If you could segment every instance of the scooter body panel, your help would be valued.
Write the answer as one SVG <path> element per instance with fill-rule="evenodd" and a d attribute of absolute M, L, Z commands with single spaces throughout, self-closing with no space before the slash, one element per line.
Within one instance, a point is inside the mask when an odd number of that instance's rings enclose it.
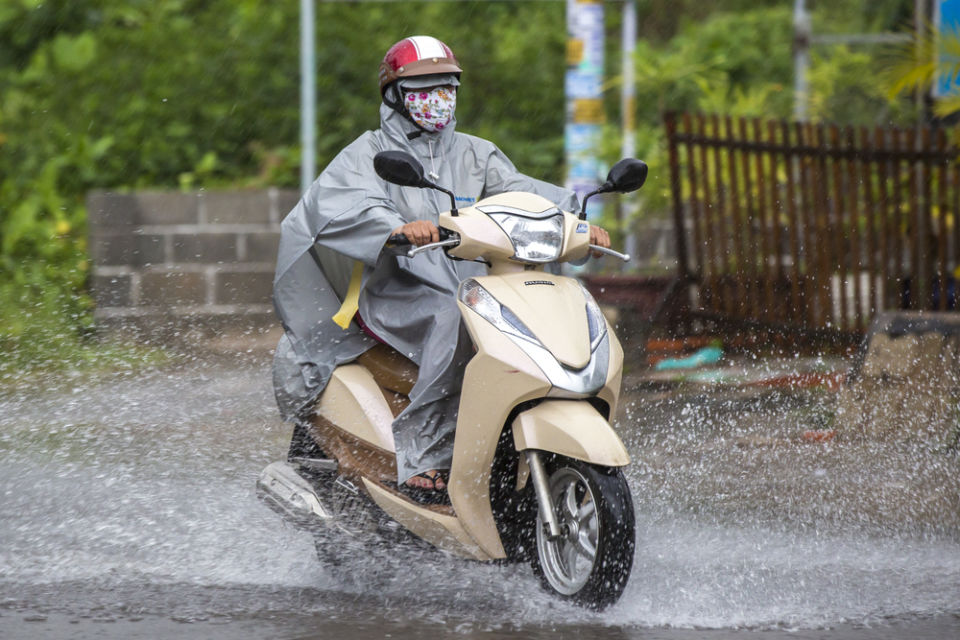
<path fill-rule="evenodd" d="M 584 259 L 591 250 L 629 258 L 590 243 L 590 224 L 536 194 L 509 192 L 488 198 L 462 209 L 438 214 L 443 240 L 408 251 L 409 258 L 424 250 L 443 248 L 451 258 L 484 261 L 489 274 L 462 282 L 456 301 L 477 352 L 464 371 L 447 494 L 451 504 L 422 504 L 422 497 L 394 484 L 397 472 L 392 422 L 408 400 L 409 387 L 394 387 L 372 361 L 343 365 L 334 370 L 309 422 L 296 425 L 314 440 L 303 452 L 323 457 L 291 457 L 300 470 L 285 464 L 268 467 L 260 483 L 263 496 L 292 517 L 334 520 L 313 480 L 317 468 L 337 474 L 328 478 L 326 492 L 346 491 L 351 502 L 361 498 L 373 513 L 397 532 L 402 527 L 435 546 L 467 558 L 490 560 L 508 557 L 493 513 L 496 508 L 511 557 L 524 557 L 531 532 L 537 540 L 534 561 L 549 588 L 601 609 L 619 598 L 632 564 L 633 546 L 620 544 L 618 526 L 632 542 L 634 526 L 629 490 L 621 471 L 606 473 L 592 466 L 621 467 L 629 463 L 629 454 L 607 420 L 617 410 L 623 363 L 623 349 L 589 293 L 574 279 L 544 272 L 545 263 Z M 580 531 L 581 519 L 560 523 L 553 486 L 575 475 L 577 490 L 595 504 L 589 529 L 604 535 L 586 567 L 551 560 L 569 553 L 580 539 L 563 534 Z M 380 153 L 374 163 L 380 177 L 401 186 L 436 186 L 423 181 L 423 167 L 412 157 L 395 151 Z M 602 190 L 624 192 L 639 188 L 646 176 L 646 164 L 625 159 L 613 167 Z M 389 252 L 399 256 L 401 237 L 388 243 Z M 533 492 L 523 488 L 532 477 Z M 534 450 L 558 454 L 541 457 Z M 493 473 L 497 481 L 490 499 Z"/>
<path fill-rule="evenodd" d="M 609 342 L 609 360 L 607 378 L 603 387 L 595 394 L 608 405 L 608 416 L 616 416 L 622 382 L 624 355 L 622 346 L 609 323 L 607 323 L 607 334 Z"/>
<path fill-rule="evenodd" d="M 629 456 L 621 440 L 604 417 L 591 405 L 585 401 L 551 399 L 519 414 L 513 423 L 513 436 L 517 451 L 532 449 L 550 452 L 604 466 L 617 467 L 629 464 Z"/>
<path fill-rule="evenodd" d="M 461 302 L 460 306 L 465 324 L 478 350 L 465 370 L 448 492 L 454 514 L 440 514 L 393 493 L 364 477 L 363 484 L 374 501 L 398 522 L 432 544 L 456 554 L 481 559 L 506 558 L 493 515 L 489 491 L 492 464 L 500 434 L 514 409 L 524 402 L 547 398 L 554 388 L 545 372 L 516 342 Z M 511 308 L 542 342 L 564 352 L 565 344 L 577 342 L 589 361 L 589 337 L 583 293 L 575 280 L 538 271 L 477 278 L 501 303 Z M 538 448 L 609 467 L 628 464 L 626 451 L 607 421 L 584 400 L 548 400 L 521 414 L 514 422 L 516 449 Z M 317 413 L 339 429 L 386 452 L 395 452 L 391 423 L 394 416 L 373 377 L 363 366 L 352 364 L 337 367 L 317 406 Z M 619 390 L 623 351 L 609 326 L 610 354 L 604 387 L 595 394 L 615 410 Z M 586 364 L 582 355 L 567 347 L 567 360 Z"/>
<path fill-rule="evenodd" d="M 591 354 L 585 299 L 579 283 L 574 279 L 538 271 L 530 271 L 499 276 L 486 276 L 475 279 L 502 304 L 511 310 L 532 332 L 548 351 L 562 364 L 572 369 L 581 369 L 589 363 Z"/>
<path fill-rule="evenodd" d="M 493 515 L 489 492 L 491 468 L 500 434 L 515 408 L 528 401 L 548 398 L 556 389 L 543 369 L 518 343 L 519 338 L 509 336 L 460 301 L 461 313 L 477 352 L 466 368 L 460 404 L 449 493 L 452 503 L 466 530 L 491 557 L 502 559 L 505 555 Z M 584 368 L 591 362 L 590 341 L 583 290 L 575 280 L 538 271 L 487 276 L 475 279 L 499 302 L 508 307 L 543 344 L 554 348 Z M 574 453 L 576 458 L 609 466 L 624 466 L 629 459 L 622 444 L 608 423 L 583 397 L 550 407 L 570 409 L 584 425 L 569 424 L 549 410 L 536 412 L 522 423 L 524 448 L 530 443 L 549 451 Z M 594 393 L 614 409 L 619 392 L 622 349 L 608 326 L 609 353 L 608 370 L 602 371 L 601 388 Z"/>
<path fill-rule="evenodd" d="M 501 208 L 539 213 L 551 210 L 561 213 L 565 218 L 562 249 L 557 259 L 561 261 L 573 261 L 583 259 L 589 251 L 589 227 L 587 223 L 582 224 L 574 213 L 562 212 L 550 201 L 535 194 L 523 192 L 506 192 L 480 200 L 473 205 L 459 210 L 457 217 L 446 211 L 439 215 L 439 226 L 458 233 L 461 237 L 461 243 L 447 250 L 450 255 L 461 259 L 472 260 L 480 258 L 493 259 L 492 272 L 524 271 L 527 265 L 507 259 L 515 253 L 513 243 L 507 233 L 483 211 Z"/>
<path fill-rule="evenodd" d="M 375 503 L 393 519 L 414 534 L 437 547 L 463 557 L 486 561 L 493 559 L 473 539 L 465 530 L 460 520 L 454 515 L 440 512 L 425 506 L 414 504 L 366 478 L 363 478 L 364 487 Z"/>
<path fill-rule="evenodd" d="M 550 388 L 550 384 L 532 360 L 491 324 L 468 309 L 461 307 L 470 333 L 478 350 L 466 367 L 461 395 L 448 494 L 464 528 L 483 550 L 494 559 L 506 557 L 494 519 L 489 491 L 492 464 L 501 432 L 515 406 L 526 401 L 544 397 Z"/>
<path fill-rule="evenodd" d="M 368 370 L 355 363 L 336 367 L 327 386 L 318 401 L 316 413 L 346 432 L 387 452 L 395 452 L 392 428 L 393 415 L 383 394 Z"/>

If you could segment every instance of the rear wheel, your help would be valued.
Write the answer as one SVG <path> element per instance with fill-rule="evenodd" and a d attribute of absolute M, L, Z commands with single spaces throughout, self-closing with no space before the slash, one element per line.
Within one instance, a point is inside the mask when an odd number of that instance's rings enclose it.
<path fill-rule="evenodd" d="M 533 567 L 547 589 L 593 609 L 602 609 L 616 602 L 622 593 L 632 568 L 635 543 L 635 522 L 630 492 L 621 469 L 602 467 L 571 459 L 559 457 L 548 465 L 548 486 L 562 536 L 551 541 L 548 528 L 538 513 L 536 523 L 536 554 L 533 560 Z"/>

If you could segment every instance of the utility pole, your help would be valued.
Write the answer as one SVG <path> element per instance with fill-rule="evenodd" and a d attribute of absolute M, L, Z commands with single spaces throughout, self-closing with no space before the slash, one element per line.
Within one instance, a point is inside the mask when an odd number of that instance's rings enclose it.
<path fill-rule="evenodd" d="M 595 190 L 600 183 L 598 154 L 604 117 L 602 88 L 604 67 L 604 4 L 599 0 L 566 0 L 567 14 L 567 65 L 565 79 L 566 107 L 565 140 L 566 172 L 565 186 L 576 193 L 581 202 L 585 195 Z M 593 198 L 587 209 L 588 218 L 595 220 L 601 209 L 600 198 Z"/>
<path fill-rule="evenodd" d="M 314 0 L 300 0 L 300 71 L 301 87 L 300 91 L 301 105 L 301 173 L 300 179 L 301 193 L 305 193 L 316 177 L 316 89 Z"/>

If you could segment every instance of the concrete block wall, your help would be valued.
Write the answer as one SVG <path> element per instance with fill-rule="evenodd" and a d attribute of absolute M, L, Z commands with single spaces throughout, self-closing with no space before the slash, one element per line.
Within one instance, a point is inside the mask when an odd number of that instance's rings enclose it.
<path fill-rule="evenodd" d="M 93 192 L 88 195 L 89 245 L 92 261 L 91 291 L 96 303 L 95 317 L 99 325 L 110 328 L 127 326 L 152 331 L 181 331 L 189 327 L 266 326 L 276 323 L 271 302 L 272 281 L 279 239 L 280 221 L 298 203 L 298 191 L 273 188 L 267 190 L 179 192 L 146 191 L 131 193 Z"/>

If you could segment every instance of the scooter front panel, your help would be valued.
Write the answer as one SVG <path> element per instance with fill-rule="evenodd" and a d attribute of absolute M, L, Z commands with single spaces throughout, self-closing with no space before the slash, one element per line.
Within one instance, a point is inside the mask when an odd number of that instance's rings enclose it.
<path fill-rule="evenodd" d="M 605 401 L 609 407 L 609 414 L 611 418 L 616 415 L 621 388 L 624 356 L 623 348 L 613 331 L 612 327 L 608 324 L 609 349 L 610 350 L 607 379 L 602 389 L 597 393 L 597 397 Z"/>
<path fill-rule="evenodd" d="M 500 433 L 513 409 L 525 401 L 550 397 L 583 398 L 598 396 L 614 410 L 618 399 L 623 358 L 622 348 L 608 324 L 594 352 L 591 348 L 591 336 L 587 318 L 587 300 L 577 280 L 539 272 L 528 272 L 487 276 L 473 279 L 482 289 L 479 294 L 462 292 L 458 304 L 468 331 L 478 351 L 467 367 L 462 391 L 449 493 L 454 507 L 468 533 L 491 557 L 505 557 L 491 508 L 489 491 L 491 467 Z M 606 419 L 589 407 L 607 435 L 602 452 L 578 440 L 589 437 L 580 432 L 570 433 L 555 421 L 533 421 L 524 447 L 544 446 L 586 461 L 598 456 L 598 462 L 614 466 L 626 463 L 625 449 Z M 543 343 L 545 338 L 550 345 L 583 365 L 579 370 L 565 367 Z M 532 345 L 550 361 L 538 362 L 529 352 Z M 512 318 L 502 311 L 502 307 L 516 306 Z M 588 355 L 570 357 L 578 348 Z M 570 448 L 553 441 L 567 439 Z M 503 318 L 493 316 L 499 308 Z"/>
<path fill-rule="evenodd" d="M 513 254 L 513 246 L 509 237 L 491 218 L 473 207 L 459 210 L 459 215 L 455 217 L 445 213 L 440 215 L 439 226 L 457 233 L 461 236 L 461 243 L 447 250 L 449 255 L 466 260 L 473 260 L 486 256 L 497 256 L 505 258 Z"/>
<path fill-rule="evenodd" d="M 527 272 L 474 278 L 501 304 L 508 308 L 536 337 L 539 341 L 560 363 L 574 370 L 587 366 L 591 357 L 590 339 L 584 294 L 578 282 L 574 279 L 542 272 Z"/>
<path fill-rule="evenodd" d="M 488 322 L 460 304 L 467 328 L 479 350 L 466 367 L 461 395 L 454 449 L 454 455 L 448 492 L 453 506 L 465 530 L 492 559 L 506 557 L 492 512 L 489 493 L 491 466 L 502 429 L 514 407 L 523 402 L 546 396 L 551 386 L 536 365 L 511 341 Z"/>
<path fill-rule="evenodd" d="M 622 442 L 607 420 L 590 404 L 581 400 L 553 400 L 544 401 L 536 406 L 519 414 L 513 424 L 513 436 L 517 451 L 531 449 L 550 452 L 591 463 L 611 467 L 629 465 L 629 456 Z"/>

